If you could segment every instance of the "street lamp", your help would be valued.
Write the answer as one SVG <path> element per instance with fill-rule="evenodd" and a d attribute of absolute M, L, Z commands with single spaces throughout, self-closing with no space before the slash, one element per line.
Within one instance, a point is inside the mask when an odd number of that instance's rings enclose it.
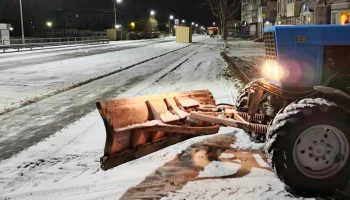
<path fill-rule="evenodd" d="M 117 16 L 116 3 L 120 3 L 123 1 L 121 0 L 115 0 L 117 1 L 114 0 L 114 13 L 115 21 L 115 25 L 117 25 Z"/>
<path fill-rule="evenodd" d="M 215 24 L 217 23 L 213 22 L 213 26 L 215 26 Z"/>
<path fill-rule="evenodd" d="M 155 11 L 152 10 L 150 13 L 152 17 L 153 16 L 155 15 Z"/>
<path fill-rule="evenodd" d="M 46 24 L 50 29 L 52 26 L 52 22 L 47 22 Z"/>
<path fill-rule="evenodd" d="M 193 25 L 196 23 L 192 22 L 192 26 Z"/>
<path fill-rule="evenodd" d="M 174 18 L 172 14 L 169 18 L 169 36 L 171 36 L 171 20 L 175 19 Z"/>
<path fill-rule="evenodd" d="M 10 31 L 13 31 L 13 27 L 10 27 Z"/>
<path fill-rule="evenodd" d="M 23 19 L 22 4 L 22 0 L 19 0 L 20 8 L 21 23 L 22 35 L 22 44 L 25 44 L 24 30 Z"/>

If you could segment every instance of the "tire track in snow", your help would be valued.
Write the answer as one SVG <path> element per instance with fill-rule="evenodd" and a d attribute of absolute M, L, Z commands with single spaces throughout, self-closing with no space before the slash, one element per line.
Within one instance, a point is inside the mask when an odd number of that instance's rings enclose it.
<path fill-rule="evenodd" d="M 181 181 L 185 179 L 195 179 L 198 175 L 198 173 L 185 173 L 181 174 L 176 174 L 160 177 L 152 177 L 133 179 L 117 181 L 98 185 L 84 185 L 76 187 L 61 189 L 45 190 L 41 191 L 29 192 L 24 193 L 15 195 L 5 196 L 5 199 L 51 199 L 69 197 L 80 195 L 110 191 L 125 189 L 132 187 L 137 188 L 141 188 L 149 186 L 155 186 L 164 185 L 171 181 Z M 212 173 L 213 176 L 218 177 L 223 177 L 232 175 L 232 173 L 221 173 Z M 254 177 L 266 177 L 264 173 L 260 173 L 262 174 Z"/>
<path fill-rule="evenodd" d="M 197 43 L 192 43 L 188 45 L 184 47 L 183 47 L 154 56 L 123 68 L 105 73 L 92 78 L 75 83 L 69 86 L 63 88 L 57 89 L 55 91 L 39 96 L 32 97 L 27 99 L 22 102 L 17 106 L 8 107 L 1 111 L 0 110 L 0 115 L 2 115 L 10 112 L 19 108 L 21 108 L 32 104 L 53 96 L 73 89 L 92 82 L 124 71 L 145 63 L 156 59 L 178 51 L 189 47 Z M 202 40 L 203 41 L 198 41 L 200 42 L 204 41 Z"/>

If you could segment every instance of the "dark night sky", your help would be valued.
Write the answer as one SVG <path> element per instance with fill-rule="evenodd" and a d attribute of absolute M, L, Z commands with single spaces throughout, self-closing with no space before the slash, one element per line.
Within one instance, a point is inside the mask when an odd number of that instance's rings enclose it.
<path fill-rule="evenodd" d="M 213 17 L 207 8 L 200 8 L 199 6 L 204 0 L 123 0 L 123 2 L 117 6 L 123 14 L 136 18 L 140 17 L 149 13 L 152 8 L 156 13 L 156 19 L 161 23 L 166 22 L 171 14 L 180 19 L 184 19 L 189 23 L 193 21 L 204 26 L 211 26 L 213 21 L 219 21 Z M 25 17 L 30 14 L 26 12 L 26 8 L 31 7 L 35 7 L 34 11 L 40 9 L 40 14 L 44 15 L 43 13 L 58 9 L 74 11 L 84 10 L 87 11 L 100 11 L 111 12 L 113 7 L 113 0 L 22 0 L 24 6 L 23 10 Z M 18 0 L 0 0 L 0 23 L 14 23 L 13 21 L 19 19 L 19 15 Z"/>

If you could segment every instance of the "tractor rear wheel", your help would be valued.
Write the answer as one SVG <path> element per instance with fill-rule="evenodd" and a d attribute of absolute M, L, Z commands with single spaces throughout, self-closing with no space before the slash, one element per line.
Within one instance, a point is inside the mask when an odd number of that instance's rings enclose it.
<path fill-rule="evenodd" d="M 285 183 L 288 188 L 297 193 L 305 195 L 319 193 L 330 193 L 337 189 L 342 189 L 346 187 L 350 177 L 350 161 L 349 157 L 350 153 L 350 114 L 346 111 L 330 101 L 323 99 L 304 99 L 293 103 L 286 107 L 276 116 L 268 130 L 267 137 L 268 141 L 265 148 L 269 163 L 272 168 L 280 179 Z"/>

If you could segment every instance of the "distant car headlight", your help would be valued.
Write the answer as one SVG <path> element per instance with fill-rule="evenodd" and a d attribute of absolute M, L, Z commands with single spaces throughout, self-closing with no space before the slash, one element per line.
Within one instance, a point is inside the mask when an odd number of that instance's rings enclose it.
<path fill-rule="evenodd" d="M 277 63 L 277 62 L 270 61 L 266 61 L 265 65 L 263 69 L 263 73 L 265 77 L 273 79 L 277 81 L 278 81 L 280 77 L 279 76 L 279 67 Z"/>

